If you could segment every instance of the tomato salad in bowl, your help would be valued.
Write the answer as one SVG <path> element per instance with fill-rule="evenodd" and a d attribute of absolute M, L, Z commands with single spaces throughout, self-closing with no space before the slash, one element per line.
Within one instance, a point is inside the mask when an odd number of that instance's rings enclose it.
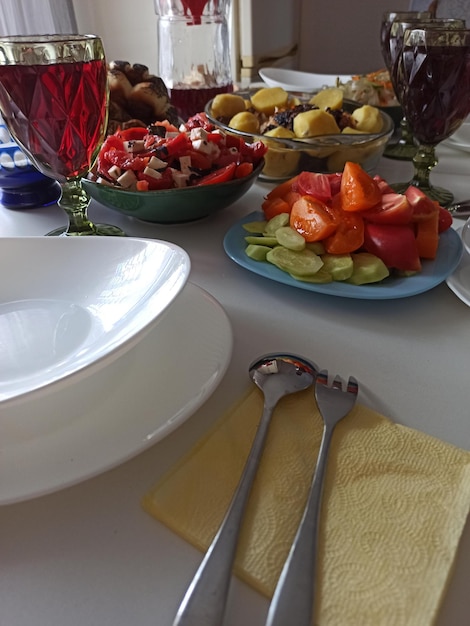
<path fill-rule="evenodd" d="M 96 165 L 90 178 L 100 184 L 111 185 L 119 189 L 144 192 L 218 184 L 249 176 L 263 158 L 267 148 L 260 142 L 248 143 L 241 138 L 220 131 L 211 124 L 203 112 L 194 116 L 178 128 L 167 121 L 158 122 L 145 128 L 136 127 L 118 131 L 106 138 L 99 152 Z"/>

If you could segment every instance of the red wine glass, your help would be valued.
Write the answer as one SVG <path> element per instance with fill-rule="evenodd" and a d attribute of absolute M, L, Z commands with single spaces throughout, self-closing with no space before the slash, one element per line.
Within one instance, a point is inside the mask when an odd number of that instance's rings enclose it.
<path fill-rule="evenodd" d="M 437 163 L 435 147 L 458 129 L 470 111 L 470 30 L 421 27 L 405 30 L 402 51 L 397 62 L 397 80 L 402 84 L 400 96 L 405 115 L 415 140 L 417 148 L 413 158 L 414 174 L 410 181 L 392 185 L 396 191 L 402 192 L 410 185 L 414 185 L 443 206 L 449 206 L 454 198 L 450 190 L 433 186 L 430 182 L 430 172 Z"/>
<path fill-rule="evenodd" d="M 120 236 L 125 234 L 118 227 L 106 224 L 93 224 L 86 214 L 90 199 L 81 184 L 81 178 L 90 170 L 106 132 L 108 101 L 107 70 L 104 51 L 101 39 L 94 35 L 35 35 L 0 37 L 0 112 L 12 136 L 41 172 L 61 183 L 61 195 L 57 204 L 67 213 L 69 222 L 68 226 L 54 230 L 49 235 L 79 236 L 84 235 L 105 235 Z"/>
<path fill-rule="evenodd" d="M 461 19 L 447 18 L 420 18 L 394 21 L 391 26 L 389 37 L 390 60 L 391 64 L 390 71 L 390 77 L 397 98 L 402 106 L 401 99 L 402 84 L 397 76 L 398 61 L 403 47 L 403 38 L 405 30 L 413 28 L 422 28 L 466 29 L 465 20 Z M 416 146 L 405 115 L 400 123 L 401 133 L 401 138 L 395 146 L 390 146 L 386 156 L 404 160 L 412 160 L 416 152 Z"/>
<path fill-rule="evenodd" d="M 393 69 L 397 54 L 397 47 L 399 43 L 397 40 L 398 24 L 408 23 L 410 26 L 415 23 L 418 25 L 423 22 L 431 19 L 432 15 L 429 11 L 416 12 L 410 11 L 403 11 L 399 12 L 385 12 L 383 15 L 380 30 L 380 40 L 382 55 L 386 68 L 389 73 L 391 82 L 398 100 L 397 87 L 393 78 Z M 415 154 L 416 148 L 414 144 L 413 138 L 405 118 L 403 117 L 400 123 L 398 139 L 395 143 L 389 143 L 384 150 L 384 156 L 404 160 L 411 160 Z"/>

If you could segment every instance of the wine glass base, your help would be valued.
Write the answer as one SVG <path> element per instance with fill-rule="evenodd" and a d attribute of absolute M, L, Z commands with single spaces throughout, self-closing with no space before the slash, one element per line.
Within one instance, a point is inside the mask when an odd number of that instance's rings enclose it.
<path fill-rule="evenodd" d="M 385 149 L 383 155 L 385 157 L 399 160 L 403 160 L 412 161 L 417 151 L 416 145 L 398 141 L 400 142 L 393 144 L 388 144 Z"/>
<path fill-rule="evenodd" d="M 451 191 L 441 187 L 432 186 L 426 187 L 415 185 L 432 200 L 438 202 L 442 207 L 446 208 L 452 204 L 454 199 L 454 195 Z M 404 183 L 391 183 L 390 187 L 397 193 L 403 194 L 410 185 L 413 185 L 413 181 L 409 181 Z"/>
<path fill-rule="evenodd" d="M 65 236 L 69 237 L 88 236 L 127 236 L 125 232 L 121 229 L 119 227 L 107 224 L 94 224 L 94 230 L 78 231 L 74 232 L 69 230 L 68 226 L 61 227 L 49 232 L 46 236 Z"/>

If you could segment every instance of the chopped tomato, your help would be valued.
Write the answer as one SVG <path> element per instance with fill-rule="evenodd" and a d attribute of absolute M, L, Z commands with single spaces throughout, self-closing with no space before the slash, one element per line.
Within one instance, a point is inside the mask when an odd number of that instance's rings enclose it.
<path fill-rule="evenodd" d="M 290 226 L 301 234 L 307 242 L 319 241 L 332 235 L 337 227 L 336 219 L 326 204 L 311 196 L 303 196 L 293 204 L 290 215 Z"/>
<path fill-rule="evenodd" d="M 292 207 L 284 199 L 279 197 L 276 197 L 272 199 L 266 199 L 262 204 L 262 209 L 264 213 L 265 219 L 268 220 L 277 215 L 283 213 L 290 213 Z"/>
<path fill-rule="evenodd" d="M 327 174 L 329 180 L 331 192 L 332 197 L 339 193 L 340 191 L 342 177 L 342 173 L 338 173 L 333 173 Z"/>
<path fill-rule="evenodd" d="M 288 192 L 292 191 L 293 184 L 294 184 L 298 177 L 297 175 L 279 184 L 272 189 L 267 195 L 267 199 L 271 199 L 277 197 L 284 197 Z"/>
<path fill-rule="evenodd" d="M 380 202 L 382 194 L 378 184 L 359 164 L 351 162 L 346 162 L 342 176 L 340 192 L 342 199 L 342 208 L 346 211 L 362 211 L 372 208 Z"/>
<path fill-rule="evenodd" d="M 413 210 L 406 196 L 406 195 L 393 192 L 383 194 L 380 202 L 374 207 L 361 213 L 365 220 L 370 222 L 386 224 L 408 224 L 412 221 Z"/>
<path fill-rule="evenodd" d="M 146 135 L 148 135 L 148 129 L 144 127 L 133 127 L 126 129 L 117 131 L 116 135 L 124 141 L 130 141 L 143 140 Z"/>
<path fill-rule="evenodd" d="M 233 162 L 225 167 L 218 169 L 211 173 L 203 177 L 197 181 L 196 185 L 207 185 L 216 184 L 220 183 L 227 182 L 233 179 L 237 165 Z"/>
<path fill-rule="evenodd" d="M 323 202 L 328 202 L 332 197 L 330 182 L 329 177 L 327 174 L 304 171 L 302 171 L 293 183 L 291 189 L 301 194 L 302 196 L 307 195 L 312 196 Z"/>
<path fill-rule="evenodd" d="M 438 209 L 439 209 L 438 232 L 441 233 L 448 229 L 452 226 L 453 220 L 452 214 L 444 207 L 439 206 Z"/>
<path fill-rule="evenodd" d="M 344 254 L 353 252 L 357 250 L 363 245 L 364 239 L 364 220 L 360 214 L 353 212 L 347 212 L 341 209 L 335 209 L 336 213 L 337 228 L 333 234 L 328 237 L 323 241 L 326 251 L 331 254 Z"/>
<path fill-rule="evenodd" d="M 417 221 L 416 234 L 416 241 L 420 258 L 425 259 L 434 259 L 437 253 L 439 241 L 439 234 L 438 230 L 439 222 L 439 212 L 437 211 L 428 219 Z"/>
<path fill-rule="evenodd" d="M 365 251 L 374 254 L 380 258 L 388 268 L 393 268 L 405 271 L 421 271 L 421 265 L 414 230 L 412 225 L 395 225 L 375 224 L 366 222 L 364 226 L 364 246 Z"/>
<path fill-rule="evenodd" d="M 187 154 L 191 159 L 191 167 L 202 171 L 206 170 L 210 170 L 212 166 L 212 160 L 208 156 L 201 152 L 194 150 L 188 150 Z"/>
<path fill-rule="evenodd" d="M 390 193 L 394 192 L 393 188 L 389 185 L 387 181 L 380 176 L 376 174 L 373 178 L 377 183 L 382 194 Z"/>
<path fill-rule="evenodd" d="M 137 191 L 148 191 L 149 189 L 149 182 L 146 180 L 138 180 L 136 184 L 136 187 Z"/>
<path fill-rule="evenodd" d="M 192 146 L 191 142 L 185 133 L 180 133 L 174 137 L 173 137 L 166 142 L 166 151 L 169 156 L 176 157 L 186 155 Z"/>
<path fill-rule="evenodd" d="M 422 191 L 418 188 L 410 185 L 405 192 L 405 194 L 412 208 L 414 221 L 418 221 L 422 219 L 427 219 L 433 215 L 438 210 L 436 204 Z"/>
<path fill-rule="evenodd" d="M 301 194 L 298 192 L 292 191 L 288 191 L 283 197 L 284 200 L 288 203 L 291 208 L 293 204 L 294 204 L 294 202 L 301 198 Z"/>
<path fill-rule="evenodd" d="M 235 172 L 235 178 L 243 178 L 250 175 L 253 171 L 253 163 L 249 162 L 244 162 L 237 165 Z"/>

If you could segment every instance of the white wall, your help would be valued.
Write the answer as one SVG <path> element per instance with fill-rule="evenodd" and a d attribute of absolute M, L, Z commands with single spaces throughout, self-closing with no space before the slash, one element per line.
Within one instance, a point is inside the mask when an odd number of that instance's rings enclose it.
<path fill-rule="evenodd" d="M 73 0 L 79 33 L 91 32 L 102 37 L 108 61 L 115 60 L 124 60 L 132 63 L 140 63 L 148 66 L 152 73 L 157 74 L 158 70 L 157 17 L 155 13 L 153 0 Z"/>
<path fill-rule="evenodd" d="M 299 17 L 301 24 L 300 69 L 328 73 L 359 73 L 380 69 L 383 65 L 379 43 L 379 26 L 383 11 L 407 9 L 410 0 L 303 0 L 303 7 Z M 147 65 L 153 74 L 158 72 L 157 18 L 155 14 L 153 0 L 73 0 L 79 30 L 99 34 L 103 39 L 108 60 L 118 59 Z M 273 6 L 282 10 L 295 5 L 287 0 L 251 0 L 256 6 L 255 14 L 259 16 L 259 6 L 264 2 L 272 10 Z M 253 27 L 253 38 L 265 31 L 265 22 Z M 277 38 L 274 32 L 271 38 L 271 45 L 275 50 Z M 249 0 L 237 0 L 244 5 Z"/>
<path fill-rule="evenodd" d="M 379 35 L 382 14 L 386 11 L 407 10 L 410 4 L 409 0 L 304 0 L 301 23 L 300 69 L 313 72 L 346 74 L 365 73 L 382 68 L 383 62 L 380 50 Z"/>

